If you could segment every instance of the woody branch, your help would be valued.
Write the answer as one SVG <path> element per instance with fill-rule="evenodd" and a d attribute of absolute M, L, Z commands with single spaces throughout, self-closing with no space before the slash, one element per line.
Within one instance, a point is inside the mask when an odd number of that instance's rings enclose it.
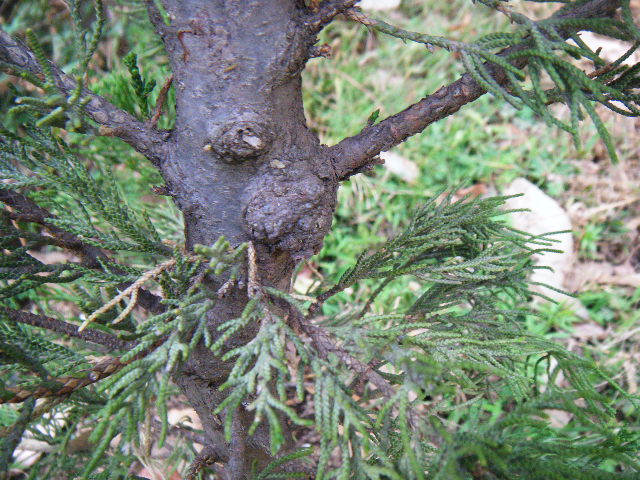
<path fill-rule="evenodd" d="M 360 133 L 344 139 L 329 149 L 339 179 L 345 180 L 373 161 L 378 154 L 399 144 L 423 130 L 430 125 L 456 112 L 463 106 L 476 100 L 487 92 L 469 74 L 465 74 L 456 81 L 443 87 L 401 112 L 387 118 L 377 124 L 365 127 Z M 620 0 L 591 0 L 552 18 L 590 18 L 612 16 L 620 6 Z M 507 81 L 507 76 L 504 70 L 495 64 L 486 63 L 485 66 L 497 83 L 503 86 Z M 500 54 L 505 57 L 525 48 L 528 44 L 524 43 L 518 46 L 507 48 Z M 520 69 L 526 65 L 526 58 L 519 57 L 512 63 Z M 565 31 L 563 36 L 567 37 L 573 32 Z"/>
<path fill-rule="evenodd" d="M 87 116 L 101 127 L 97 132 L 100 135 L 117 137 L 129 144 L 136 150 L 157 164 L 163 159 L 167 134 L 157 130 L 138 120 L 130 114 L 118 108 L 102 97 L 86 89 L 82 90 L 82 96 L 90 99 L 85 108 Z M 9 66 L 13 66 L 20 70 L 26 71 L 39 77 L 43 72 L 34 52 L 21 42 L 0 29 L 0 61 Z M 78 84 L 54 64 L 50 64 L 58 88 L 65 94 L 71 94 Z"/>

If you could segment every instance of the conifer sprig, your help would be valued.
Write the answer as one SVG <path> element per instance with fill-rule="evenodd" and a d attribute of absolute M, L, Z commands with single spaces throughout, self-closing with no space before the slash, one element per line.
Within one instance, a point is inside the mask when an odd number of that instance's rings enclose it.
<path fill-rule="evenodd" d="M 96 173 L 91 172 L 75 157 L 71 148 L 60 139 L 54 136 L 50 130 L 26 124 L 27 135 L 18 139 L 7 130 L 0 132 L 0 176 L 11 183 L 3 183 L 2 187 L 14 189 L 39 186 L 57 190 L 58 194 L 49 201 L 57 211 L 57 217 L 48 219 L 49 223 L 77 236 L 88 244 L 113 250 L 125 250 L 167 255 L 171 253 L 171 249 L 164 245 L 149 218 L 129 208 L 120 191 L 112 172 L 96 168 Z M 69 202 L 75 202 L 79 211 L 84 214 L 80 216 L 67 214 Z M 116 229 L 109 233 L 103 227 L 105 223 Z M 93 215 L 99 215 L 99 220 Z"/>
<path fill-rule="evenodd" d="M 638 65 L 629 67 L 621 65 L 638 47 L 640 32 L 631 15 L 628 0 L 622 2 L 622 20 L 610 18 L 582 18 L 572 15 L 573 8 L 581 2 L 571 1 L 549 19 L 534 21 L 499 0 L 480 0 L 481 3 L 506 15 L 514 26 L 514 31 L 488 34 L 471 43 L 405 30 L 378 19 L 372 19 L 355 9 L 347 10 L 347 16 L 371 29 L 403 40 L 424 44 L 429 50 L 438 47 L 460 54 L 465 69 L 482 88 L 518 109 L 526 106 L 542 117 L 549 124 L 560 128 L 571 134 L 578 149 L 580 145 L 578 129 L 581 120 L 587 116 L 591 118 L 611 157 L 615 161 L 617 157 L 610 135 L 593 104 L 598 103 L 626 116 L 639 116 L 640 111 L 634 85 L 639 84 Z M 589 31 L 634 44 L 622 58 L 609 64 L 583 42 L 576 32 Z M 549 103 L 563 102 L 570 108 L 570 120 L 566 121 L 553 115 L 548 109 Z M 585 72 L 573 64 L 580 60 L 590 61 L 596 69 L 592 72 Z M 540 80 L 547 76 L 555 85 L 548 94 L 542 90 Z M 506 81 L 499 81 L 496 75 L 496 67 L 505 73 Z M 607 65 L 607 76 L 593 75 Z M 574 44 L 567 43 L 566 38 L 572 38 Z"/>
<path fill-rule="evenodd" d="M 479 468 L 508 472 L 505 477 L 524 474 L 524 465 L 514 458 L 540 458 L 539 462 L 528 470 L 538 478 L 552 478 L 553 462 L 543 461 L 544 455 L 522 438 L 532 434 L 552 437 L 559 433 L 525 407 L 507 420 L 513 437 L 497 440 L 491 428 L 478 435 L 471 418 L 463 429 L 451 421 L 473 404 L 480 406 L 493 397 L 522 406 L 536 401 L 536 392 L 544 392 L 542 403 L 565 393 L 568 402 L 553 406 L 571 413 L 574 422 L 567 438 L 581 428 L 595 428 L 598 433 L 592 439 L 600 454 L 625 464 L 633 472 L 638 461 L 605 446 L 610 440 L 603 433 L 614 414 L 605 398 L 592 388 L 594 378 L 608 378 L 591 363 L 570 353 L 558 344 L 525 332 L 520 326 L 523 318 L 531 312 L 518 307 L 530 297 L 527 276 L 535 267 L 530 256 L 551 249 L 555 241 L 549 235 L 534 237 L 514 230 L 496 218 L 506 198 L 452 200 L 452 196 L 436 196 L 416 213 L 406 230 L 372 252 L 365 251 L 342 276 L 337 285 L 318 297 L 322 302 L 356 282 L 371 279 L 387 284 L 402 275 L 413 275 L 422 281 L 425 288 L 408 310 L 363 316 L 363 311 L 325 322 L 324 336 L 326 365 L 322 367 L 321 347 L 314 343 L 310 363 L 318 369 L 314 400 L 319 432 L 335 432 L 331 420 L 344 426 L 344 436 L 324 436 L 319 461 L 320 478 L 338 478 L 343 471 L 358 472 L 364 478 L 430 478 L 425 472 L 434 472 L 433 478 L 463 478 Z M 564 472 L 577 472 L 584 464 L 581 447 L 565 456 Z M 557 365 L 547 376 L 529 367 L 532 358 Z M 327 467 L 332 451 L 342 449 L 342 467 L 333 471 Z M 364 380 L 356 402 L 340 395 Z M 468 402 L 441 401 L 455 392 L 464 396 Z M 571 387 L 560 389 L 555 382 L 560 371 Z M 384 378 L 387 385 L 379 389 L 371 374 Z M 485 413 L 476 407 L 477 420 L 486 425 Z M 349 378 L 351 387 L 340 387 L 342 378 Z M 377 413 L 375 425 L 364 419 Z M 361 457 L 353 452 L 369 452 L 371 457 Z M 434 449 L 424 447 L 436 438 Z M 626 443 L 627 453 L 637 443 Z M 360 411 L 369 413 L 357 420 Z M 354 427 L 355 437 L 348 433 Z"/>
<path fill-rule="evenodd" d="M 31 29 L 27 29 L 26 34 L 27 44 L 35 56 L 44 77 L 44 82 L 27 70 L 18 69 L 19 75 L 44 90 L 44 98 L 29 96 L 17 95 L 15 101 L 19 105 L 9 110 L 9 114 L 17 115 L 27 112 L 37 117 L 37 127 L 56 126 L 63 127 L 69 131 L 78 131 L 87 129 L 84 122 L 84 109 L 92 98 L 84 92 L 87 86 L 89 64 L 98 47 L 105 23 L 104 9 L 102 0 L 94 0 L 95 21 L 91 32 L 82 28 L 81 7 L 77 1 L 72 0 L 69 6 L 76 34 L 74 37 L 81 59 L 74 73 L 75 86 L 67 92 L 59 87 L 58 79 L 44 50 L 36 36 Z M 10 64 L 5 64 L 4 71 L 12 69 Z"/>
<path fill-rule="evenodd" d="M 123 58 L 123 61 L 130 73 L 133 83 L 133 87 L 137 103 L 144 117 L 148 117 L 152 109 L 152 105 L 149 102 L 149 96 L 155 87 L 156 83 L 155 80 L 148 81 L 143 78 L 138 67 L 137 55 L 131 52 Z"/>
<path fill-rule="evenodd" d="M 101 1 L 96 0 L 93 29 L 84 30 L 82 3 L 69 1 L 80 52 L 75 89 L 60 88 L 60 70 L 50 63 L 34 34 L 28 40 L 39 68 L 2 64 L 44 90 L 43 98 L 23 96 L 13 112 L 26 120 L 18 133 L 0 129 L 0 201 L 7 206 L 0 216 L 0 396 L 5 400 L 29 400 L 23 411 L 0 404 L 0 434 L 22 435 L 26 428 L 53 452 L 41 460 L 70 477 L 100 480 L 129 477 L 129 466 L 170 434 L 168 400 L 178 391 L 171 381 L 197 350 L 231 369 L 217 395 L 225 398 L 215 412 L 231 449 L 268 427 L 267 449 L 275 461 L 261 471 L 253 470 L 255 478 L 304 478 L 310 474 L 288 466 L 306 456 L 318 479 L 334 479 L 605 478 L 635 478 L 640 470 L 637 434 L 617 419 L 636 407 L 635 400 L 593 364 L 553 342 L 527 332 L 521 324 L 532 313 L 522 306 L 533 296 L 527 276 L 536 268 L 531 255 L 553 250 L 552 235 L 532 236 L 512 229 L 499 219 L 505 198 L 453 200 L 452 196 L 436 196 L 416 212 L 408 228 L 381 246 L 365 250 L 334 286 L 326 285 L 317 300 L 297 296 L 260 284 L 257 250 L 252 243 L 233 247 L 224 238 L 186 253 L 174 223 L 165 222 L 119 182 L 118 153 L 83 150 L 63 141 L 58 126 L 80 129 L 86 100 L 101 101 L 83 88 L 104 24 Z M 593 109 L 595 103 L 636 115 L 637 66 L 621 66 L 637 46 L 609 65 L 574 35 L 575 47 L 562 39 L 582 28 L 639 43 L 626 1 L 619 20 L 592 20 L 561 17 L 537 23 L 506 8 L 503 2 L 483 1 L 513 19 L 515 31 L 487 36 L 469 44 L 404 31 L 384 22 L 376 23 L 380 32 L 459 52 L 474 82 L 517 107 L 527 105 L 574 134 L 581 119 L 588 114 L 602 131 Z M 373 293 L 356 308 L 337 316 L 319 317 L 324 301 L 340 302 L 339 293 L 362 282 L 374 283 Z M 152 82 L 142 76 L 134 55 L 126 59 L 136 97 L 127 96 L 126 109 L 148 115 Z M 390 284 L 408 276 L 421 286 L 410 305 L 399 309 L 382 304 L 377 298 Z M 355 1 L 323 2 L 307 27 L 317 30 Z M 71 455 L 67 446 L 76 433 L 90 425 L 92 450 Z M 571 104 L 571 118 L 565 122 L 550 115 L 546 105 L 559 101 Z M 235 318 L 211 318 L 228 306 L 229 295 L 247 304 Z M 46 334 L 46 316 L 61 316 L 59 301 L 74 313 Z M 16 442 L 0 440 L 0 469 L 9 463 Z M 40 255 L 54 249 L 79 257 L 51 264 Z M 105 361 L 88 362 L 88 354 L 106 353 L 89 345 L 91 338 L 111 351 Z M 314 449 L 291 448 L 287 440 L 315 437 Z M 557 409 L 569 418 L 563 427 L 553 426 L 547 415 Z M 591 61 L 594 71 L 586 75 L 572 65 L 575 57 Z M 1 58 L 12 58 L 7 50 L 26 52 L 1 36 Z M 238 412 L 250 419 L 238 437 Z M 50 397 L 32 408 L 34 396 Z M 507 83 L 494 76 L 502 68 Z M 89 327 L 81 333 L 75 327 L 83 322 Z M 167 235 L 175 235 L 176 243 L 166 242 Z M 566 2 L 568 8 L 585 2 Z M 554 86 L 543 83 L 548 74 Z"/>
<path fill-rule="evenodd" d="M 529 469 L 541 478 L 558 468 L 573 473 L 593 461 L 615 461 L 631 471 L 637 467 L 632 451 L 636 444 L 632 437 L 613 439 L 604 426 L 615 414 L 604 397 L 592 388 L 594 378 L 602 377 L 597 368 L 563 349 L 560 345 L 523 332 L 518 326 L 526 312 L 511 305 L 527 297 L 526 275 L 533 268 L 529 256 L 554 244 L 547 236 L 533 237 L 517 232 L 496 219 L 505 198 L 454 201 L 451 196 L 436 196 L 417 212 L 407 229 L 375 252 L 365 252 L 341 278 L 335 291 L 368 279 L 387 280 L 410 274 L 422 279 L 425 289 L 408 311 L 365 315 L 359 314 L 322 326 L 314 325 L 312 316 L 304 317 L 306 306 L 290 294 L 258 285 L 241 316 L 221 324 L 215 337 L 206 327 L 206 313 L 229 286 L 212 293 L 200 288 L 203 275 L 225 275 L 232 285 L 246 276 L 247 246 L 234 249 L 222 238 L 213 246 L 195 248 L 200 260 L 181 258 L 178 251 L 163 283 L 168 309 L 135 325 L 131 336 L 138 344 L 119 358 L 122 367 L 96 384 L 105 401 L 94 415 L 101 420 L 91 436 L 98 445 L 84 471 L 84 479 L 100 464 L 111 438 L 124 430 L 128 442 L 136 439 L 135 426 L 154 404 L 161 418 L 160 443 L 167 435 L 166 398 L 172 390 L 169 373 L 186 360 L 199 342 L 234 365 L 223 390 L 227 396 L 216 411 L 223 417 L 227 435 L 231 435 L 233 411 L 244 407 L 256 415 L 251 433 L 263 419 L 270 427 L 272 454 L 283 450 L 285 422 L 300 429 L 315 428 L 321 437 L 316 458 L 317 478 L 427 478 L 430 471 L 456 479 L 484 467 L 518 476 L 524 472 L 523 455 L 538 459 Z M 538 413 L 544 408 L 563 409 L 572 416 L 573 427 L 562 434 L 569 441 L 580 427 L 594 432 L 587 443 L 580 444 L 560 458 L 549 458 L 551 451 L 526 438 L 561 438 Z M 482 407 L 496 398 L 519 406 L 504 422 L 488 423 Z M 258 334 L 248 343 L 229 350 L 226 343 L 237 332 L 250 325 L 260 324 Z M 313 399 L 313 416 L 302 415 L 297 407 Z M 459 425 L 455 419 L 467 414 L 470 405 L 476 405 L 474 417 Z M 560 388 L 555 381 L 560 371 L 571 387 Z M 186 295 L 175 295 L 174 284 L 188 285 Z M 453 392 L 466 396 L 467 402 L 451 401 Z M 555 364 L 545 373 L 530 365 Z M 281 462 L 297 459 L 296 454 L 284 453 Z M 305 381 L 308 374 L 315 380 L 311 393 Z M 291 355 L 298 359 L 295 369 L 290 368 Z M 268 478 L 269 469 L 256 475 Z M 476 420 L 483 428 L 472 428 Z"/>

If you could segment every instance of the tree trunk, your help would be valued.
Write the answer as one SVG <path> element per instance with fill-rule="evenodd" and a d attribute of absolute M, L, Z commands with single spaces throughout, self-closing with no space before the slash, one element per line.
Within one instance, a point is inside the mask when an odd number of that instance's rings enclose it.
<path fill-rule="evenodd" d="M 293 269 L 297 262 L 318 252 L 330 227 L 335 204 L 338 182 L 326 149 L 306 126 L 301 89 L 301 71 L 315 42 L 315 33 L 303 24 L 303 11 L 295 0 L 267 0 L 247 1 L 165 0 L 165 6 L 170 18 L 170 27 L 163 24 L 156 13 L 153 17 L 165 43 L 172 67 L 177 98 L 177 118 L 167 155 L 160 167 L 169 191 L 185 216 L 187 248 L 199 244 L 210 245 L 223 235 L 233 244 L 252 241 L 256 246 L 261 284 L 288 290 Z M 221 431 L 211 412 L 225 396 L 217 389 L 226 379 L 231 366 L 205 348 L 200 348 L 174 377 L 199 415 L 216 456 L 232 464 L 233 451 L 223 448 Z M 249 462 L 258 461 L 258 467 L 264 467 L 270 460 L 268 437 L 260 429 L 247 443 L 242 467 L 227 468 L 231 478 L 245 478 L 249 471 Z M 240 314 L 248 299 L 244 289 L 221 300 L 209 315 L 209 327 L 214 336 L 219 324 Z M 229 347 L 249 341 L 257 331 L 257 325 L 232 338 Z M 242 430 L 252 421 L 249 412 L 240 412 Z M 211 288 L 220 287 L 211 281 Z"/>
<path fill-rule="evenodd" d="M 81 95 L 88 100 L 83 112 L 99 126 L 99 134 L 121 138 L 160 168 L 170 194 L 184 214 L 187 249 L 199 244 L 210 245 L 223 235 L 234 245 L 250 241 L 257 253 L 259 283 L 288 291 L 295 264 L 317 252 L 330 228 L 339 182 L 373 164 L 377 154 L 398 144 L 486 93 L 486 85 L 468 74 L 403 110 L 328 148 L 306 127 L 301 90 L 301 71 L 314 52 L 316 34 L 338 14 L 351 8 L 357 0 L 311 1 L 309 8 L 300 0 L 147 0 L 150 18 L 164 41 L 172 68 L 177 100 L 176 126 L 170 133 L 156 130 L 154 120 L 142 122 L 85 88 Z M 224 462 L 223 479 L 248 479 L 254 460 L 259 471 L 272 460 L 265 426 L 249 438 L 247 432 L 253 413 L 244 409 L 232 413 L 232 440 L 226 442 L 214 411 L 226 397 L 219 388 L 227 379 L 232 365 L 201 346 L 173 376 L 201 418 L 207 442 L 199 463 Z M 47 221 L 51 215 L 20 194 L 4 195 L 18 211 L 55 233 L 61 246 L 81 252 L 84 260 L 99 263 L 105 252 L 87 246 L 75 235 L 69 236 Z M 13 75 L 28 73 L 43 78 L 43 58 L 0 29 L 0 59 Z M 207 315 L 208 327 L 214 339 L 221 323 L 240 315 L 248 300 L 247 287 L 239 287 L 225 295 Z M 621 0 L 588 0 L 559 11 L 552 19 L 612 17 L 621 4 Z M 370 366 L 344 352 L 340 358 L 355 372 L 363 375 L 390 398 L 394 391 Z M 46 70 L 61 93 L 71 96 L 77 86 L 75 80 L 52 64 Z M 332 349 L 329 337 L 318 326 L 308 324 L 312 346 L 322 358 Z M 529 55 L 509 57 L 532 47 L 526 37 L 521 44 L 506 49 L 499 54 L 518 68 L 524 67 Z M 21 313 L 21 323 L 46 324 L 54 331 L 69 333 L 64 323 Z M 254 338 L 260 326 L 252 325 L 229 339 L 226 348 L 242 345 Z M 484 65 L 495 84 L 508 84 L 502 61 Z M 139 299 L 153 313 L 162 307 L 157 297 L 147 291 Z M 225 279 L 205 278 L 204 285 L 216 292 Z M 568 36 L 575 27 L 569 23 L 553 35 Z M 112 339 L 92 334 L 93 342 L 115 345 Z M 155 2 L 162 1 L 170 20 L 166 24 Z M 377 21 L 356 15 L 367 27 L 375 26 Z M 415 38 L 410 31 L 398 38 Z"/>

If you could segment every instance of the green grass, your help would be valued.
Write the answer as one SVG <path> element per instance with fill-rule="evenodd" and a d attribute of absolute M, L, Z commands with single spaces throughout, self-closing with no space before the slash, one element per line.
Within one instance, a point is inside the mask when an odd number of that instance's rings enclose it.
<path fill-rule="evenodd" d="M 555 198 L 567 200 L 566 193 L 571 177 L 580 174 L 574 160 L 593 160 L 598 141 L 592 126 L 584 126 L 584 148 L 576 152 L 568 135 L 548 127 L 527 110 L 518 111 L 487 94 L 453 116 L 438 122 L 393 150 L 416 164 L 421 174 L 415 183 L 409 184 L 379 165 L 368 173 L 355 176 L 341 187 L 332 233 L 326 238 L 322 252 L 309 261 L 330 284 L 352 263 L 360 252 L 381 243 L 408 223 L 414 209 L 441 188 L 483 183 L 500 190 L 516 177 L 525 177 Z M 332 58 L 311 60 L 304 75 L 304 98 L 308 122 L 325 144 L 333 144 L 363 128 L 372 112 L 379 109 L 381 119 L 401 110 L 462 74 L 462 65 L 448 53 L 440 50 L 430 53 L 425 47 L 372 33 L 360 25 L 340 19 L 323 32 L 321 40 L 333 48 Z M 158 83 L 152 101 L 168 73 L 166 56 L 158 55 L 162 48 L 144 17 L 127 14 L 109 22 L 103 48 L 97 56 L 94 88 L 116 103 L 128 103 L 131 91 L 113 88 L 129 75 L 121 60 L 130 51 L 137 53 L 141 72 Z M 622 366 L 638 351 L 638 334 L 627 335 L 640 325 L 640 289 L 594 286 L 578 294 L 593 321 L 610 330 L 605 341 L 575 346 L 602 361 L 621 383 L 628 385 Z M 404 0 L 400 9 L 379 16 L 406 29 L 468 41 L 501 27 L 508 28 L 503 18 L 467 0 L 432 1 Z M 149 185 L 162 183 L 156 171 L 148 163 L 116 139 L 77 140 L 80 148 L 110 153 L 109 159 L 128 199 L 138 204 L 141 197 L 149 195 Z M 51 36 L 46 22 L 35 23 L 34 18 L 46 11 L 50 2 L 28 2 L 9 29 L 12 33 L 31 26 L 66 70 L 74 64 L 69 30 L 61 19 L 56 35 Z M 622 209 L 615 211 L 604 223 L 596 218 L 577 228 L 574 234 L 580 260 L 606 261 L 604 245 L 623 232 L 623 221 L 629 212 Z M 583 320 L 561 305 L 538 305 L 537 316 L 529 316 L 524 323 L 529 330 L 566 343 Z M 419 284 L 408 279 L 397 279 L 377 299 L 372 308 L 378 312 L 409 305 L 418 293 Z M 335 314 L 362 305 L 371 294 L 375 284 L 363 282 L 326 303 L 326 314 Z M 152 204 L 176 225 L 179 218 L 176 207 L 156 197 Z M 498 416 L 504 406 L 489 403 L 485 408 Z M 139 181 L 126 183 L 131 171 L 137 172 Z M 621 159 L 637 153 L 624 147 Z M 581 201 L 588 201 L 591 192 L 585 191 Z"/>
<path fill-rule="evenodd" d="M 409 184 L 379 165 L 368 173 L 355 176 L 341 187 L 333 231 L 327 238 L 322 253 L 310 260 L 330 282 L 352 263 L 359 252 L 380 243 L 406 225 L 414 209 L 440 188 L 481 183 L 500 189 L 522 175 L 556 198 L 564 197 L 569 177 L 580 174 L 573 160 L 591 160 L 598 141 L 592 126 L 584 126 L 584 148 L 576 152 L 569 135 L 546 126 L 527 109 L 519 111 L 487 94 L 454 115 L 433 125 L 393 150 L 416 164 L 421 174 L 414 184 Z M 304 100 L 308 120 L 323 142 L 330 145 L 358 132 L 377 108 L 381 119 L 401 110 L 459 76 L 464 68 L 451 54 L 440 49 L 430 52 L 422 45 L 408 43 L 373 32 L 354 22 L 338 19 L 323 32 L 320 40 L 332 46 L 332 58 L 311 60 L 304 74 Z M 101 48 L 93 62 L 92 87 L 118 104 L 131 104 L 128 77 L 122 58 L 131 51 L 136 52 L 141 73 L 159 84 L 151 96 L 152 103 L 168 73 L 168 62 L 141 6 L 122 0 L 111 6 L 113 17 L 107 24 Z M 503 16 L 467 0 L 453 0 L 448 2 L 404 0 L 400 9 L 372 14 L 406 29 L 468 41 L 508 26 Z M 5 28 L 14 33 L 32 27 L 49 53 L 68 71 L 74 66 L 73 32 L 63 12 L 40 0 L 22 4 Z M 120 183 L 133 204 L 150 197 L 149 184 L 162 184 L 155 168 L 116 139 L 73 137 L 81 151 L 109 153 L 115 175 L 125 181 L 132 169 L 140 181 Z M 612 310 L 613 327 L 617 332 L 631 327 L 636 320 L 625 320 L 637 306 L 637 292 L 627 288 L 602 289 L 580 294 L 594 319 L 600 322 L 606 310 Z M 599 261 L 605 260 L 602 245 L 621 234 L 623 216 L 629 214 L 622 209 L 604 222 L 594 219 L 574 232 L 580 258 Z M 530 328 L 541 333 L 570 335 L 571 325 L 579 320 L 561 307 L 541 307 L 542 321 L 530 320 Z M 416 293 L 408 280 L 397 280 L 377 300 L 373 308 L 380 311 L 392 305 L 409 303 Z M 340 310 L 350 303 L 361 303 L 371 292 L 371 285 L 364 284 L 329 303 L 326 309 Z M 180 217 L 175 208 L 156 196 L 152 203 L 167 217 Z M 626 140 L 618 138 L 624 158 L 635 153 Z M 163 117 L 160 127 L 169 128 L 171 115 Z"/>
<path fill-rule="evenodd" d="M 456 114 L 432 126 L 392 150 L 417 164 L 420 171 L 419 179 L 411 185 L 379 165 L 368 173 L 355 176 L 341 187 L 332 233 L 327 237 L 323 250 L 310 261 L 328 281 L 335 281 L 361 251 L 380 243 L 407 223 L 415 207 L 441 188 L 480 183 L 488 184 L 499 191 L 516 177 L 525 177 L 555 198 L 565 201 L 569 180 L 580 173 L 575 160 L 593 160 L 598 140 L 592 125 L 583 126 L 584 147 L 577 152 L 569 135 L 549 127 L 527 110 L 518 111 L 488 94 Z M 332 58 L 311 60 L 304 77 L 306 110 L 309 121 L 324 143 L 331 145 L 361 129 L 372 112 L 380 108 L 380 119 L 397 112 L 459 76 L 464 69 L 449 53 L 440 50 L 430 53 L 422 46 L 383 36 L 352 22 L 338 21 L 327 29 L 321 38 L 334 49 Z M 400 10 L 372 14 L 406 29 L 469 40 L 500 27 L 507 28 L 503 19 L 463 0 L 449 2 L 404 1 Z M 593 321 L 610 327 L 612 337 L 621 336 L 640 322 L 638 311 L 640 293 L 631 288 L 597 288 L 579 294 Z M 538 315 L 529 317 L 525 324 L 530 331 L 564 341 L 570 340 L 574 326 L 584 321 L 562 305 L 540 305 L 536 308 Z M 594 221 L 574 231 L 579 259 L 604 261 L 601 243 L 619 232 L 620 211 L 605 223 Z M 418 293 L 415 282 L 400 279 L 390 285 L 374 303 L 373 310 L 382 312 L 392 307 L 409 305 Z M 367 301 L 374 284 L 362 284 L 327 303 L 325 312 L 333 315 Z M 600 359 L 622 357 L 620 351 L 631 349 L 632 337 L 606 353 L 597 344 L 579 346 Z"/>

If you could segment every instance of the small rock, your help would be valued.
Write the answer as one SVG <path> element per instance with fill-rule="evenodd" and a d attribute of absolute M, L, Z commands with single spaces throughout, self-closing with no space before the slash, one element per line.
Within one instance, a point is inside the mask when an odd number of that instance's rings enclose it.
<path fill-rule="evenodd" d="M 549 417 L 549 421 L 551 426 L 555 428 L 563 428 L 570 422 L 573 417 L 573 415 L 568 412 L 563 410 L 553 409 L 548 409 L 544 411 Z"/>
<path fill-rule="evenodd" d="M 384 167 L 392 173 L 398 176 L 408 183 L 415 183 L 420 174 L 420 169 L 414 162 L 404 157 L 392 152 L 382 152 L 379 157 L 384 160 Z"/>
<path fill-rule="evenodd" d="M 400 0 L 361 0 L 361 2 L 357 5 L 364 10 L 389 10 L 397 8 L 401 2 Z"/>
<path fill-rule="evenodd" d="M 536 235 L 559 231 L 572 230 L 571 221 L 566 211 L 552 198 L 526 179 L 518 178 L 511 183 L 504 191 L 504 195 L 525 194 L 522 196 L 510 199 L 506 203 L 506 209 L 529 209 L 529 212 L 520 212 L 510 215 L 510 219 L 514 228 Z M 573 238 L 571 233 L 557 234 L 550 238 L 558 240 L 551 248 L 562 251 L 560 253 L 547 253 L 534 257 L 539 265 L 550 266 L 554 271 L 545 269 L 535 270 L 529 280 L 546 284 L 557 289 L 566 290 L 566 278 L 573 268 L 575 261 L 575 257 L 573 249 Z M 576 299 L 550 289 L 532 284 L 531 289 L 568 306 L 575 314 L 584 319 L 588 319 L 589 315 L 585 307 Z"/>
<path fill-rule="evenodd" d="M 602 326 L 594 322 L 586 322 L 582 323 L 573 325 L 573 329 L 572 336 L 582 341 L 604 340 L 609 334 Z"/>

